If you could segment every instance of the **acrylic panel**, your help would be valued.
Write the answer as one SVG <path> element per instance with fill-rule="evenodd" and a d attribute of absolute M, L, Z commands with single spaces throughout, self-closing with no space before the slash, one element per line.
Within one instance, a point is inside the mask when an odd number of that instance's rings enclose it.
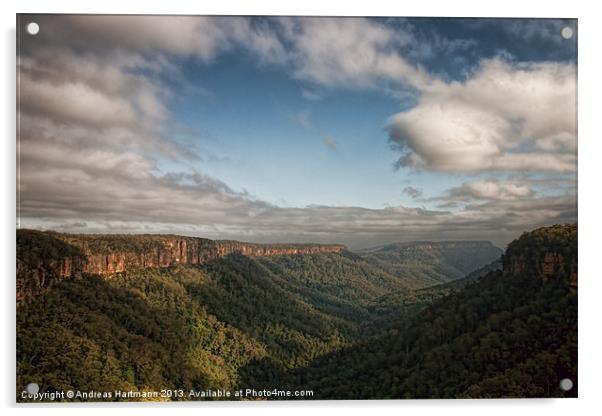
<path fill-rule="evenodd" d="M 407 399 L 577 397 L 577 344 L 577 19 L 243 16 L 74 15 L 17 15 L 17 105 L 16 402 Z"/>

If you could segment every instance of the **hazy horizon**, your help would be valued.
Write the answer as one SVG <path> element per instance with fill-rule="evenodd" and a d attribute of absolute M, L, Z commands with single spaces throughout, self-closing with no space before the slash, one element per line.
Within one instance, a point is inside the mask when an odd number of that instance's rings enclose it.
<path fill-rule="evenodd" d="M 484 240 L 501 248 L 525 231 L 542 226 L 577 222 L 576 19 L 356 18 L 154 16 L 19 15 L 17 227 L 76 233 L 172 234 L 253 242 L 341 243 L 354 250 L 398 242 Z M 30 20 L 40 24 L 40 32 L 33 37 L 23 29 Z M 560 35 L 566 26 L 573 30 L 570 39 Z"/>
<path fill-rule="evenodd" d="M 219 241 L 237 241 L 245 243 L 262 244 L 317 244 L 332 245 L 343 244 L 335 241 L 308 241 L 304 240 L 294 241 L 280 240 L 260 241 L 246 240 L 238 238 L 211 238 L 201 235 L 177 234 L 166 232 L 146 233 L 124 232 L 126 233 L 116 232 L 72 232 L 41 228 L 18 228 L 18 230 L 30 230 L 62 234 L 82 235 L 117 236 L 142 236 L 146 235 L 167 236 L 174 236 L 188 238 L 204 238 Z M 449 243 L 461 242 L 488 243 L 499 249 L 505 250 L 506 245 L 500 246 L 490 240 L 480 239 L 424 239 L 422 240 L 404 240 L 384 242 L 378 245 L 358 246 L 349 246 L 344 244 L 349 251 L 359 251 L 375 249 L 387 246 L 392 244 Z M 521 233 L 515 237 L 520 236 Z"/>

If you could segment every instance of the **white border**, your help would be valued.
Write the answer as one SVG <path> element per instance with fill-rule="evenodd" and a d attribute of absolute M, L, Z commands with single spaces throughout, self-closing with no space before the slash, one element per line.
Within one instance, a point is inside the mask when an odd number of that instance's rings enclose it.
<path fill-rule="evenodd" d="M 600 255 L 600 180 L 602 176 L 599 159 L 602 155 L 601 108 L 599 104 L 601 67 L 599 50 L 602 22 L 594 7 L 573 1 L 528 2 L 524 0 L 505 0 L 498 2 L 460 0 L 446 1 L 421 0 L 416 2 L 373 0 L 359 2 L 312 0 L 279 1 L 275 0 L 221 0 L 212 2 L 131 0 L 76 1 L 72 0 L 36 1 L 32 0 L 8 1 L 0 2 L 2 27 L 1 77 L 3 96 L 0 100 L 3 131 L 1 151 L 2 201 L 0 263 L 3 267 L 2 307 L 4 331 L 1 342 L 2 376 L 0 380 L 1 405 L 7 409 L 6 415 L 20 412 L 50 415 L 79 414 L 84 410 L 92 414 L 105 415 L 109 406 L 112 414 L 162 414 L 166 412 L 225 414 L 267 415 L 272 414 L 302 415 L 338 412 L 353 415 L 362 415 L 370 411 L 386 414 L 415 413 L 458 415 L 504 415 L 530 412 L 551 415 L 591 414 L 597 407 L 598 388 L 601 384 L 599 306 L 602 294 L 600 270 L 602 266 L 597 260 Z M 15 16 L 17 12 L 41 13 L 208 14 L 333 15 L 519 17 L 579 17 L 579 176 L 580 269 L 579 314 L 579 399 L 566 400 L 392 401 L 367 401 L 236 403 L 200 403 L 137 405 L 99 404 L 85 406 L 19 407 L 14 406 L 14 343 L 15 202 Z"/>

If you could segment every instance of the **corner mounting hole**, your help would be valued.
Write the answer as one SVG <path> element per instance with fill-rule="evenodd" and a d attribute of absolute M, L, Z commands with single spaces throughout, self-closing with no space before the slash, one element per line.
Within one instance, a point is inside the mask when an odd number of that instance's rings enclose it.
<path fill-rule="evenodd" d="M 39 25 L 35 22 L 31 22 L 26 25 L 26 30 L 28 34 L 32 35 L 36 35 L 38 34 L 40 29 Z"/>
<path fill-rule="evenodd" d="M 573 36 L 573 32 L 572 28 L 567 26 L 568 27 L 564 27 L 561 31 L 561 36 L 565 39 L 571 39 Z"/>
<path fill-rule="evenodd" d="M 38 393 L 40 389 L 38 384 L 36 383 L 29 383 L 28 385 L 27 383 L 26 390 L 28 394 L 34 395 Z"/>
<path fill-rule="evenodd" d="M 564 391 L 570 391 L 573 387 L 573 383 L 571 379 L 567 378 L 560 380 L 560 389 Z"/>

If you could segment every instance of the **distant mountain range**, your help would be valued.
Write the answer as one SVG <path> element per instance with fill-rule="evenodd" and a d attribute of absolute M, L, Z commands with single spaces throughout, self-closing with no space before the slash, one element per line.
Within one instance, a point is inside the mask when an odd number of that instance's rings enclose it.
<path fill-rule="evenodd" d="M 415 289 L 422 288 L 448 282 L 462 278 L 468 274 L 500 258 L 503 251 L 490 242 L 484 241 L 445 241 L 443 242 L 419 242 L 397 243 L 359 251 L 356 253 L 372 264 L 376 265 L 391 274 L 403 280 L 407 286 Z"/>
<path fill-rule="evenodd" d="M 85 275 L 109 275 L 126 271 L 168 267 L 178 264 L 205 264 L 233 253 L 254 257 L 266 257 L 302 254 L 333 253 L 346 252 L 347 257 L 353 257 L 342 244 L 261 244 L 168 235 L 128 235 L 70 234 L 22 229 L 17 231 L 17 300 L 33 297 L 41 291 L 67 278 Z M 380 269 L 376 275 L 388 274 L 398 287 L 418 289 L 458 279 L 500 257 L 503 252 L 489 242 L 477 241 L 419 242 L 399 243 L 356 252 L 357 256 L 369 264 L 372 270 Z"/>

